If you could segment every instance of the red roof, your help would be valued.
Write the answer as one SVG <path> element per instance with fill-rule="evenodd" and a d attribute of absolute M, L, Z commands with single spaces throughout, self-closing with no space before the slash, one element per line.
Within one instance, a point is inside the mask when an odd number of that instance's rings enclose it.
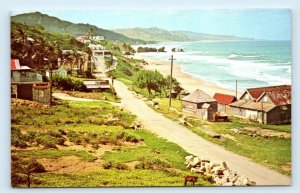
<path fill-rule="evenodd" d="M 218 101 L 218 103 L 226 105 L 228 105 L 233 102 L 236 101 L 236 97 L 231 95 L 223 94 L 219 93 L 215 93 L 214 97 L 212 97 Z"/>
<path fill-rule="evenodd" d="M 266 94 L 271 100 L 274 104 L 278 106 L 282 105 L 286 105 L 291 104 L 291 89 L 287 89 L 285 90 L 279 90 L 268 92 L 264 92 L 266 93 L 262 95 L 265 95 Z M 260 99 L 262 97 L 261 95 Z"/>
<path fill-rule="evenodd" d="M 269 92 L 285 90 L 291 90 L 291 85 L 281 85 L 279 86 L 262 87 L 258 88 L 251 88 L 247 89 L 248 93 L 250 94 L 253 99 L 253 100 L 257 100 L 264 92 Z"/>
<path fill-rule="evenodd" d="M 11 70 L 16 70 L 20 69 L 20 64 L 18 59 L 11 59 Z"/>

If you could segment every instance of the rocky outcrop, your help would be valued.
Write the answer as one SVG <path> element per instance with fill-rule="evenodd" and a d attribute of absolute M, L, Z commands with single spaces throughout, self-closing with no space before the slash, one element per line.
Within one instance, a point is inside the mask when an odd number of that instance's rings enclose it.
<path fill-rule="evenodd" d="M 238 175 L 238 173 L 230 169 L 225 161 L 224 161 L 220 163 L 216 163 L 212 162 L 208 159 L 197 157 L 195 157 L 191 155 L 185 157 L 185 163 L 186 167 L 191 169 L 191 172 L 206 176 L 209 179 L 214 183 L 219 186 L 251 186 L 256 185 L 256 182 L 252 181 L 247 178 L 243 176 Z"/>

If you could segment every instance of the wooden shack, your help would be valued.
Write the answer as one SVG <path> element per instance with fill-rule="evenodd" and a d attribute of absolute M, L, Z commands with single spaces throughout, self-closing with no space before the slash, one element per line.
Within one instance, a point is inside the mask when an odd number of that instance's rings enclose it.
<path fill-rule="evenodd" d="M 218 112 L 224 112 L 228 115 L 230 115 L 230 108 L 229 104 L 230 104 L 236 101 L 237 100 L 235 96 L 231 95 L 224 94 L 220 93 L 215 93 L 214 97 L 213 98 L 218 101 Z"/>
<path fill-rule="evenodd" d="M 216 100 L 198 88 L 197 90 L 186 96 L 182 99 L 182 109 L 183 113 L 187 114 L 192 115 L 202 120 L 206 120 L 213 121 L 214 119 L 214 113 L 217 112 L 218 105 Z"/>
<path fill-rule="evenodd" d="M 240 99 L 230 105 L 231 114 L 237 117 L 244 118 L 261 123 L 268 124 L 282 124 L 291 122 L 291 85 L 282 85 L 278 86 L 255 88 L 247 89 Z"/>

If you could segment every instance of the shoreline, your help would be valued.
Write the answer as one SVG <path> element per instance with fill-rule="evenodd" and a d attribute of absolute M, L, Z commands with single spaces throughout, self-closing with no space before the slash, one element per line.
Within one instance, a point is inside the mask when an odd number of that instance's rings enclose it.
<path fill-rule="evenodd" d="M 196 89 L 200 89 L 209 95 L 213 97 L 215 93 L 219 93 L 233 95 L 234 97 L 236 93 L 235 90 L 231 90 L 226 88 L 221 87 L 211 82 L 200 79 L 191 75 L 191 74 L 184 72 L 181 68 L 180 64 L 179 64 L 175 62 L 173 64 L 173 77 L 175 77 L 184 89 L 190 92 L 190 93 L 196 90 Z M 141 59 L 145 60 L 148 64 L 149 65 L 143 65 L 143 68 L 147 70 L 156 70 L 163 74 L 165 76 L 169 75 L 170 73 L 170 61 L 167 61 L 159 59 L 151 59 L 146 57 L 139 54 L 136 54 L 132 57 L 136 59 Z M 238 98 L 241 94 L 240 91 L 239 93 L 238 91 Z"/>

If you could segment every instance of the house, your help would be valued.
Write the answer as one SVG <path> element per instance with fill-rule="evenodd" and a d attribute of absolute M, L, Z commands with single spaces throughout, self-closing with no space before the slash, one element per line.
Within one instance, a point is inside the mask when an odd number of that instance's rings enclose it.
<path fill-rule="evenodd" d="M 90 44 L 91 42 L 90 38 L 88 37 L 90 36 L 77 36 L 76 39 L 78 41 L 85 44 Z"/>
<path fill-rule="evenodd" d="M 91 36 L 90 40 L 91 39 L 92 40 L 99 41 L 104 40 L 104 36 Z"/>
<path fill-rule="evenodd" d="M 244 118 L 261 123 L 268 124 L 282 124 L 291 122 L 291 85 L 281 85 L 279 86 L 275 86 L 256 88 L 247 89 L 240 99 L 234 103 L 230 104 L 230 108 L 232 115 L 239 117 Z"/>
<path fill-rule="evenodd" d="M 27 66 L 21 66 L 18 59 L 11 59 L 11 96 L 17 98 L 21 99 L 34 101 L 51 105 L 51 83 L 47 82 L 42 82 L 42 75 L 39 74 L 35 72 L 30 68 Z"/>
<path fill-rule="evenodd" d="M 95 50 L 104 50 L 105 49 L 104 46 L 96 44 L 91 44 L 87 46 L 89 47 L 89 48 L 94 51 Z"/>
<path fill-rule="evenodd" d="M 87 89 L 94 91 L 108 91 L 110 88 L 109 80 L 86 80 L 84 82 L 83 80 L 83 84 L 87 87 Z"/>
<path fill-rule="evenodd" d="M 277 86 L 262 87 L 258 88 L 249 88 L 244 92 L 240 98 L 242 100 L 249 100 L 256 101 L 264 92 L 280 90 L 291 90 L 291 85 L 279 85 Z"/>
<path fill-rule="evenodd" d="M 186 96 L 182 99 L 182 112 L 186 114 L 192 115 L 202 120 L 208 120 L 213 121 L 214 119 L 214 113 L 217 112 L 218 105 L 216 100 L 210 96 L 199 89 L 198 89 Z"/>
<path fill-rule="evenodd" d="M 68 74 L 67 70 L 62 67 L 60 67 L 60 68 L 56 70 L 52 70 L 52 77 L 54 75 L 58 75 L 64 77 L 66 77 Z M 50 70 L 47 70 L 46 72 L 46 76 L 50 78 L 50 72 L 51 74 Z"/>
<path fill-rule="evenodd" d="M 223 94 L 219 93 L 215 93 L 215 96 L 214 94 L 213 98 L 218 101 L 218 111 L 221 112 L 225 112 L 226 114 L 230 114 L 230 108 L 229 104 L 230 104 L 236 101 L 237 100 L 235 96 L 231 95 Z"/>
<path fill-rule="evenodd" d="M 21 66 L 18 59 L 11 59 L 11 81 L 14 82 L 42 82 L 42 75 L 32 70 L 30 67 L 26 66 Z"/>

